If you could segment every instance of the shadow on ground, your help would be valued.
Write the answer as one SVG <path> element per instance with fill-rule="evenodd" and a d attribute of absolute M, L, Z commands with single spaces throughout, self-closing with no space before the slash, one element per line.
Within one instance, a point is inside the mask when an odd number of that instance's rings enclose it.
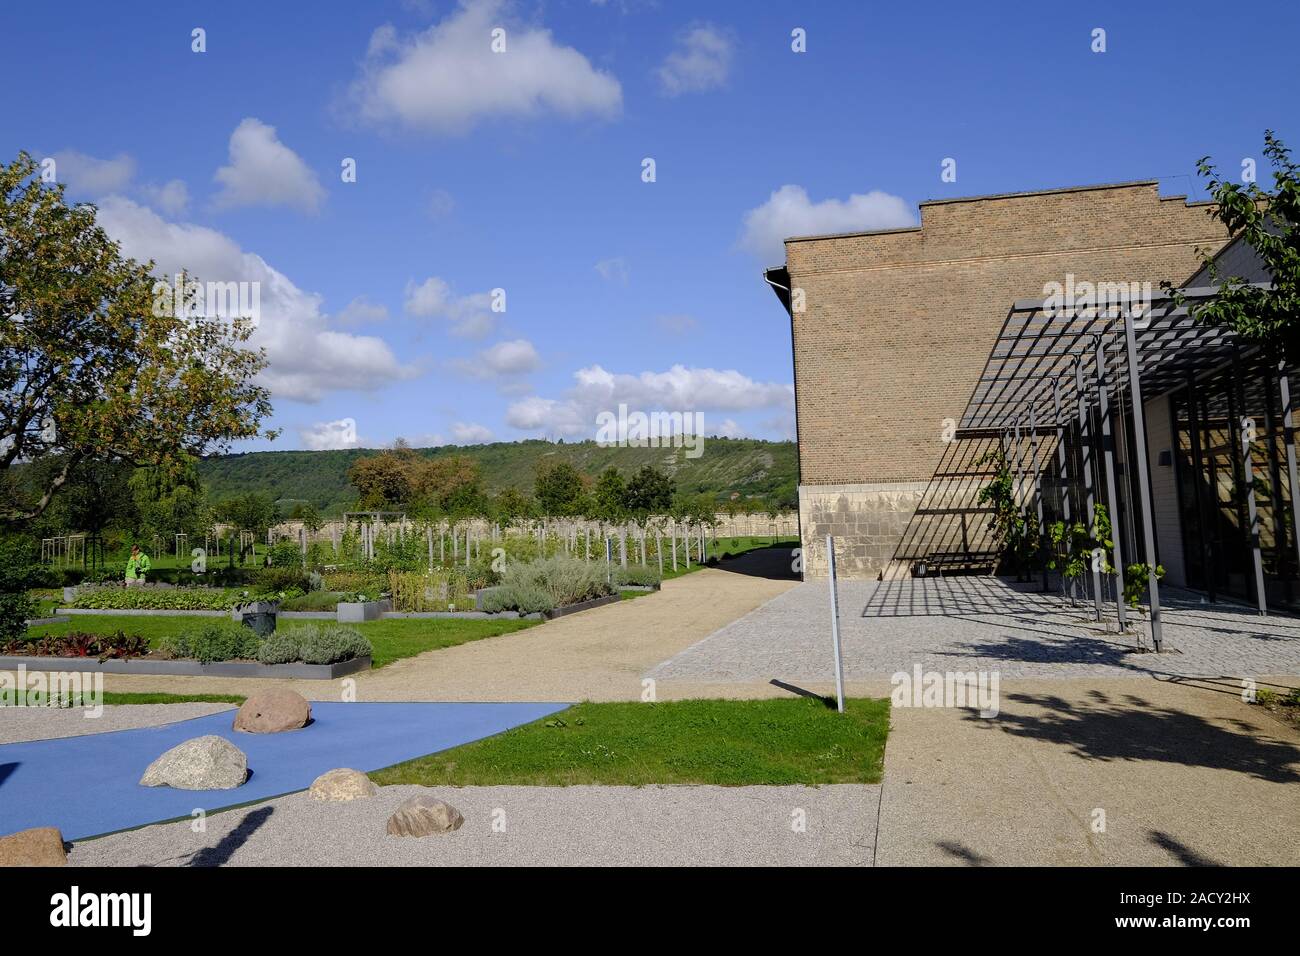
<path fill-rule="evenodd" d="M 1285 783 L 1300 781 L 1300 747 L 1269 735 L 1248 723 L 1237 721 L 1235 730 L 1186 712 L 1155 704 L 1135 694 L 1126 694 L 1120 702 L 1095 690 L 1087 703 L 1072 702 L 1053 695 L 1012 694 L 1006 699 L 1036 708 L 1038 712 L 1010 712 L 1004 707 L 996 723 L 1007 733 L 1067 746 L 1081 758 L 1106 761 L 1148 760 L 1236 772 L 1267 781 Z M 974 713 L 965 719 L 982 720 Z"/>
<path fill-rule="evenodd" d="M 776 580 L 799 581 L 801 576 L 793 570 L 793 546 L 773 546 L 753 550 L 741 555 L 721 561 L 715 566 L 720 570 L 733 573 Z"/>

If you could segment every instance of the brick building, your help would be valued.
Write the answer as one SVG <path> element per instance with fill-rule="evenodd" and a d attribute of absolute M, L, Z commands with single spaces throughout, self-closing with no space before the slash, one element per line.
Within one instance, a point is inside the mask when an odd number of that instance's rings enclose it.
<path fill-rule="evenodd" d="M 917 563 L 948 551 L 979 552 L 987 531 L 974 499 L 987 477 L 980 457 L 988 442 L 951 439 L 1013 301 L 1047 296 L 1048 283 L 1184 283 L 1200 266 L 1198 251 L 1222 248 L 1227 237 L 1207 205 L 1159 195 L 1156 181 L 924 202 L 918 228 L 787 239 L 785 266 L 768 270 L 766 277 L 791 317 L 800 474 L 799 513 L 806 575 L 825 576 L 825 535 L 836 535 L 838 568 L 844 576 L 874 578 L 914 573 Z M 1163 437 L 1153 427 L 1153 439 L 1171 440 L 1167 403 Z M 1179 544 L 1176 521 L 1170 541 Z"/>

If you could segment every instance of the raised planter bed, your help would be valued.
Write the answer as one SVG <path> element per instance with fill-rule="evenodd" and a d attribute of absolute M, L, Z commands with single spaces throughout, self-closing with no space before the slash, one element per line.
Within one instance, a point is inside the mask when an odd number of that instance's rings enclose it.
<path fill-rule="evenodd" d="M 357 623 L 378 620 L 384 612 L 391 612 L 392 608 L 391 600 L 385 599 L 376 601 L 356 602 L 340 602 L 337 606 L 337 619 L 339 623 Z"/>
<path fill-rule="evenodd" d="M 66 616 L 56 614 L 56 616 L 32 619 L 28 619 L 24 624 L 28 627 L 40 626 L 54 624 L 68 623 L 71 619 Z"/>
<path fill-rule="evenodd" d="M 540 619 L 542 615 L 538 613 L 526 615 L 522 615 L 517 611 L 486 612 L 482 611 L 404 612 L 385 611 L 379 616 L 383 619 L 429 619 L 440 618 L 463 619 L 510 619 L 523 618 Z"/>
<path fill-rule="evenodd" d="M 30 671 L 150 675 L 312 679 L 329 680 L 370 669 L 372 658 L 367 656 L 327 665 L 296 663 L 268 665 L 252 661 L 231 661 L 206 664 L 190 660 L 162 660 L 143 658 L 98 660 L 93 658 L 42 656 L 0 656 L 0 669 L 11 670 L 21 666 Z"/>
<path fill-rule="evenodd" d="M 231 617 L 233 613 L 229 610 L 188 610 L 166 609 L 99 609 L 77 608 L 57 608 L 55 614 L 62 615 L 161 616 L 191 616 L 214 617 Z"/>
<path fill-rule="evenodd" d="M 621 601 L 621 596 L 616 593 L 611 595 L 561 607 L 542 613 L 541 617 L 546 620 L 552 620 L 575 613 Z"/>

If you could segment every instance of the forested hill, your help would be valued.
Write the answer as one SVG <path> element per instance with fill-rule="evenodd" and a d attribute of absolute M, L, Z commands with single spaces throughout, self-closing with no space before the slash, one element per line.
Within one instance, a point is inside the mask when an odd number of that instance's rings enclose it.
<path fill-rule="evenodd" d="M 796 444 L 745 439 L 706 438 L 700 458 L 685 458 L 685 448 L 638 448 L 602 447 L 594 442 L 554 443 L 540 440 L 468 446 L 443 446 L 416 452 L 427 456 L 466 455 L 480 462 L 487 492 L 494 494 L 509 486 L 531 495 L 537 463 L 544 459 L 565 459 L 593 479 L 609 465 L 628 475 L 647 463 L 672 475 L 681 494 L 712 493 L 724 500 L 734 492 L 745 498 L 773 499 L 794 505 L 797 479 Z M 284 502 L 309 501 L 324 514 L 337 514 L 355 501 L 355 492 L 348 480 L 347 471 L 358 458 L 379 453 L 375 450 L 349 449 L 322 451 L 255 452 L 207 458 L 200 463 L 199 472 L 213 502 L 254 490 Z"/>

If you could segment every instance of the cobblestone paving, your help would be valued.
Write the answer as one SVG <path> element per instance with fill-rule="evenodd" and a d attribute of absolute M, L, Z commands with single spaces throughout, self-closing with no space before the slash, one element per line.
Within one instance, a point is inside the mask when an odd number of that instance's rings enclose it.
<path fill-rule="evenodd" d="M 839 589 L 840 623 L 846 679 L 877 678 L 912 669 L 997 671 L 1004 678 L 1148 676 L 1152 675 L 1249 677 L 1300 674 L 1300 618 L 1284 615 L 1259 616 L 1253 609 L 1224 603 L 1210 605 L 1191 592 L 1163 588 L 1165 654 L 1143 653 L 1150 645 L 1149 625 L 1131 620 L 1127 634 L 1117 633 L 1114 604 L 1106 605 L 1103 623 L 1091 620 L 1092 604 L 1073 607 L 1059 594 L 1043 594 L 1037 585 L 1015 585 L 995 578 L 971 576 L 886 582 L 841 582 Z M 819 680 L 832 672 L 830 613 L 826 581 L 800 584 L 649 671 L 648 677 L 668 681 Z"/>

